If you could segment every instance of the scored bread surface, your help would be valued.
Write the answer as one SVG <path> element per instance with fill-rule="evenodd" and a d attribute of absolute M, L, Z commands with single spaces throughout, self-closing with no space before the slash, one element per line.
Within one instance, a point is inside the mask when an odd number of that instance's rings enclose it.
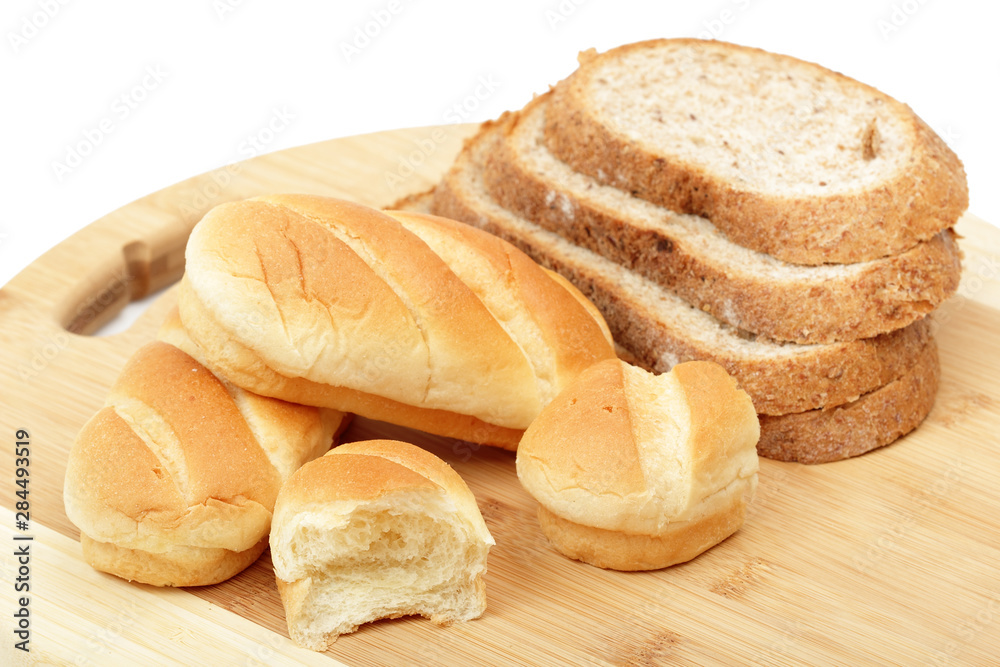
<path fill-rule="evenodd" d="M 342 413 L 286 404 L 259 397 L 233 398 L 243 391 L 226 385 L 188 354 L 164 342 L 153 342 L 136 351 L 113 386 L 105 406 L 82 428 L 69 454 L 63 497 L 69 519 L 82 531 L 84 554 L 93 567 L 153 585 L 202 585 L 224 580 L 256 559 L 269 528 L 272 508 L 282 480 L 296 467 L 327 450 L 345 417 Z"/>
<path fill-rule="evenodd" d="M 729 325 L 777 340 L 818 343 L 866 338 L 899 328 L 927 314 L 957 289 L 960 273 L 960 254 L 952 230 L 947 230 L 897 255 L 861 263 L 808 267 L 789 264 L 731 242 L 708 221 L 697 216 L 677 214 L 575 171 L 546 150 L 542 135 L 549 94 L 538 97 L 519 112 L 505 114 L 494 127 L 483 131 L 496 136 L 482 139 L 493 146 L 482 156 L 484 181 L 491 197 L 501 206 L 578 245 L 599 254 L 671 290 L 690 303 Z M 807 300 L 810 308 L 800 307 Z"/>
<path fill-rule="evenodd" d="M 544 532 L 562 553 L 602 567 L 629 570 L 665 567 L 689 559 L 720 542 L 740 526 L 757 483 L 758 460 L 755 447 L 760 431 L 752 403 L 718 364 L 691 361 L 677 366 L 669 373 L 657 376 L 613 359 L 593 365 L 548 406 L 527 431 L 518 450 L 517 471 L 522 484 L 540 504 L 539 516 Z"/>
<path fill-rule="evenodd" d="M 510 261 L 521 253 L 475 230 L 456 232 L 450 220 L 434 231 L 432 218 L 393 216 L 349 202 L 301 195 L 279 195 L 216 207 L 197 226 L 188 244 L 187 270 L 179 297 L 181 319 L 212 365 L 218 365 L 234 383 L 263 394 L 311 404 L 321 404 L 391 421 L 393 410 L 417 415 L 405 424 L 422 428 L 418 418 L 427 410 L 452 414 L 512 432 L 522 430 L 567 379 L 594 360 L 613 356 L 613 348 L 598 323 L 575 297 L 531 262 Z M 502 283 L 460 278 L 468 262 L 487 267 L 500 262 Z M 390 410 L 368 415 L 360 407 L 383 400 Z M 490 312 L 487 301 L 504 304 L 508 314 Z M 475 292 L 493 289 L 503 293 L 485 298 Z M 443 434 L 467 438 L 474 429 Z M 552 312 L 545 317 L 531 311 L 540 306 Z M 450 252 L 435 253 L 431 245 L 446 246 Z M 353 403 L 337 403 L 337 396 L 347 396 Z M 455 269 L 447 261 L 464 264 Z"/>
<path fill-rule="evenodd" d="M 581 67 L 557 86 L 547 112 L 545 135 L 549 150 L 576 170 L 673 210 L 705 216 L 734 242 L 790 262 L 808 264 L 857 262 L 900 253 L 952 226 L 969 203 L 963 164 L 940 138 L 905 105 L 868 86 L 814 64 L 724 42 L 678 39 L 634 43 L 601 54 L 581 53 Z"/>

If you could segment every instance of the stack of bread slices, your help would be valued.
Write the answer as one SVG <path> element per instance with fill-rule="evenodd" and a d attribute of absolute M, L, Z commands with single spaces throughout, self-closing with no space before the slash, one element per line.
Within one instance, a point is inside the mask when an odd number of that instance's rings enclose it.
<path fill-rule="evenodd" d="M 565 275 L 602 310 L 617 343 L 637 364 L 662 373 L 684 360 L 703 359 L 721 363 L 750 395 L 761 421 L 760 455 L 812 464 L 851 457 L 890 443 L 916 427 L 932 409 L 940 369 L 929 314 L 958 288 L 961 266 L 953 226 L 967 206 L 967 187 L 961 161 L 910 108 L 877 90 L 812 63 L 721 42 L 680 39 L 634 43 L 602 53 L 584 52 L 577 71 L 521 110 L 484 124 L 431 194 L 414 197 L 404 205 L 475 224 L 515 244 L 540 263 Z"/>

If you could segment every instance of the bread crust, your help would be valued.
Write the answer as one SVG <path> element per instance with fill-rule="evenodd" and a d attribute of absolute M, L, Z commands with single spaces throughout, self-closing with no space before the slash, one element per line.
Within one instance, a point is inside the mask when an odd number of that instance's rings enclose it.
<path fill-rule="evenodd" d="M 744 350 L 735 331 L 721 335 L 730 342 L 729 350 L 706 340 L 697 340 L 680 323 L 662 320 L 647 302 L 629 291 L 621 282 L 598 268 L 604 260 L 596 255 L 587 263 L 558 250 L 555 243 L 539 241 L 544 235 L 522 233 L 519 229 L 533 224 L 526 220 L 516 229 L 501 208 L 478 192 L 470 192 L 467 180 L 478 173 L 477 156 L 483 153 L 493 125 L 488 122 L 481 133 L 470 139 L 462 153 L 431 195 L 396 204 L 414 206 L 429 206 L 434 213 L 473 224 L 514 244 L 540 264 L 564 275 L 600 309 L 617 343 L 635 355 L 641 365 L 656 372 L 665 372 L 678 362 L 701 358 L 721 364 L 751 396 L 758 413 L 778 415 L 843 404 L 900 376 L 930 335 L 930 322 L 924 318 L 900 330 L 871 338 L 806 347 L 773 346 L 773 350 L 801 350 L 795 354 L 758 354 Z M 674 297 L 655 284 L 652 289 L 662 294 L 662 300 Z"/>
<path fill-rule="evenodd" d="M 323 652 L 342 634 L 355 631 L 361 623 L 413 614 L 422 615 L 441 625 L 480 617 L 487 606 L 484 577 L 488 550 L 495 543 L 480 513 L 474 496 L 457 472 L 438 457 L 409 443 L 387 440 L 374 440 L 344 444 L 299 469 L 286 483 L 278 497 L 270 540 L 276 583 L 284 607 L 289 634 L 297 645 Z M 326 529 L 338 548 L 344 549 L 337 536 L 349 532 L 346 519 L 356 508 L 371 508 L 373 501 L 383 501 L 383 507 L 427 513 L 429 502 L 441 501 L 448 508 L 446 516 L 435 514 L 437 520 L 455 524 L 451 536 L 462 540 L 468 558 L 459 574 L 454 577 L 436 602 L 428 602 L 425 596 L 434 591 L 405 587 L 413 596 L 387 610 L 384 606 L 386 594 L 372 593 L 360 581 L 353 593 L 377 600 L 372 606 L 354 610 L 354 615 L 327 609 L 325 615 L 336 617 L 336 627 L 315 628 L 317 610 L 311 602 L 326 591 L 336 577 L 323 569 L 330 566 L 323 551 L 306 553 L 306 542 Z M 417 561 L 404 566 L 418 579 L 421 566 Z M 380 561 L 374 564 L 376 571 L 387 564 Z"/>
<path fill-rule="evenodd" d="M 676 293 L 686 301 L 730 325 L 771 339 L 804 343 L 826 343 L 867 338 L 906 326 L 933 310 L 957 289 L 961 273 L 960 254 L 953 231 L 946 230 L 898 254 L 835 271 L 826 266 L 814 271 L 750 253 L 722 239 L 706 247 L 691 234 L 671 211 L 660 209 L 663 226 L 651 225 L 626 213 L 630 199 L 640 207 L 651 208 L 623 191 L 604 190 L 622 199 L 616 207 L 589 195 L 603 186 L 592 179 L 583 191 L 533 169 L 521 156 L 519 146 L 530 140 L 524 137 L 526 119 L 535 127 L 552 93 L 536 98 L 520 112 L 506 114 L 491 131 L 501 135 L 484 159 L 483 176 L 489 192 L 501 206 L 627 268 Z M 722 252 L 735 252 L 749 263 L 740 265 Z"/>
<path fill-rule="evenodd" d="M 200 346 L 210 351 L 205 359 L 206 365 L 218 374 L 253 393 L 305 405 L 316 405 L 420 430 L 430 433 L 515 451 L 524 429 L 513 429 L 489 423 L 471 415 L 410 405 L 374 394 L 312 381 L 305 378 L 284 376 L 272 368 L 252 349 L 229 337 L 221 326 L 215 323 L 213 314 L 192 294 L 188 294 L 183 278 L 178 293 L 185 306 L 186 320 L 185 329 L 197 337 Z"/>
<path fill-rule="evenodd" d="M 110 392 L 106 405 L 82 428 L 68 456 L 63 496 L 68 518 L 80 529 L 85 557 L 94 568 L 152 585 L 206 585 L 222 581 L 250 564 L 262 551 L 283 472 L 327 450 L 345 418 L 339 413 L 283 404 L 260 396 L 237 400 L 241 390 L 229 387 L 190 355 L 160 340 L 140 348 L 125 366 Z M 261 443 L 258 434 L 281 441 Z"/>
<path fill-rule="evenodd" d="M 854 263 L 900 253 L 952 226 L 968 205 L 967 185 L 961 161 L 933 131 L 906 106 L 871 87 L 811 63 L 742 46 L 690 39 L 642 41 L 583 58 L 580 68 L 557 86 L 548 109 L 545 133 L 548 149 L 577 170 L 667 208 L 708 218 L 734 242 L 795 264 Z M 781 62 L 788 71 L 800 70 L 862 92 L 879 101 L 905 127 L 912 153 L 905 166 L 864 190 L 820 196 L 789 195 L 746 189 L 711 172 L 709 168 L 667 155 L 609 129 L 589 100 L 591 89 L 602 65 L 631 52 L 658 49 L 685 49 L 695 57 L 703 51 L 722 58 L 735 51 Z"/>
<path fill-rule="evenodd" d="M 332 407 L 452 437 L 514 448 L 521 432 L 563 383 L 594 361 L 615 356 L 601 325 L 571 292 L 512 247 L 479 231 L 428 216 L 402 219 L 351 202 L 303 195 L 275 195 L 214 208 L 197 226 L 188 245 L 188 267 L 178 296 L 184 327 L 205 353 L 206 363 L 239 386 L 260 394 L 305 404 Z M 449 265 L 448 261 L 490 266 L 499 280 L 473 285 L 458 277 L 470 268 Z M 493 313 L 485 304 L 496 294 L 480 297 L 478 291 L 500 281 L 508 314 Z M 448 253 L 437 254 L 430 245 L 445 242 Z M 527 340 L 544 341 L 528 350 Z M 424 226 L 440 227 L 423 235 Z"/>
<path fill-rule="evenodd" d="M 267 535 L 251 548 L 241 551 L 181 546 L 173 547 L 162 553 L 127 548 L 108 542 L 98 542 L 82 532 L 80 538 L 84 559 L 95 569 L 132 581 L 138 581 L 149 585 L 179 587 L 212 585 L 229 579 L 253 564 L 268 545 Z"/>
<path fill-rule="evenodd" d="M 658 569 L 691 559 L 737 531 L 756 487 L 758 462 L 755 446 L 760 432 L 751 400 L 717 364 L 698 361 L 678 365 L 668 374 L 656 377 L 615 360 L 594 364 L 547 407 L 526 433 L 518 452 L 517 471 L 522 485 L 540 503 L 539 518 L 544 533 L 561 553 L 600 567 L 623 570 Z"/>
<path fill-rule="evenodd" d="M 932 338 L 915 357 L 913 364 L 901 377 L 849 403 L 828 409 L 778 416 L 760 416 L 761 435 L 757 453 L 767 458 L 811 464 L 831 462 L 857 456 L 889 444 L 916 428 L 930 412 L 934 405 L 940 374 L 936 342 Z"/>
<path fill-rule="evenodd" d="M 559 517 L 539 504 L 538 519 L 543 532 L 557 550 L 568 557 L 602 568 L 623 571 L 638 571 L 658 569 L 689 561 L 734 534 L 744 522 L 747 506 L 741 496 L 734 499 L 732 504 L 726 511 L 673 524 L 664 534 L 654 535 L 632 534 L 587 526 Z"/>

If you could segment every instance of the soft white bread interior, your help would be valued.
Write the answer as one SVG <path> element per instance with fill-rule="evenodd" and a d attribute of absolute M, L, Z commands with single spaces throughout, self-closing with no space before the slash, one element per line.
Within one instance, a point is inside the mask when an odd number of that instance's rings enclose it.
<path fill-rule="evenodd" d="M 342 634 L 353 632 L 362 624 L 379 619 L 419 614 L 441 625 L 480 617 L 486 608 L 484 577 L 489 549 L 494 543 L 471 492 L 458 474 L 439 458 L 413 445 L 395 441 L 379 440 L 346 444 L 309 463 L 294 474 L 279 493 L 270 539 L 272 561 L 292 640 L 300 646 L 322 652 Z"/>
<path fill-rule="evenodd" d="M 680 363 L 668 373 L 657 376 L 617 360 L 596 363 L 555 399 L 527 430 L 517 452 L 517 474 L 523 486 L 540 503 L 539 518 L 543 531 L 556 548 L 566 555 L 600 567 L 622 570 L 656 569 L 692 559 L 739 529 L 757 484 L 759 423 L 751 401 L 720 365 L 702 361 Z"/>
<path fill-rule="evenodd" d="M 161 586 L 207 585 L 225 580 L 251 564 L 266 547 L 273 505 L 282 481 L 298 466 L 328 450 L 347 416 L 340 412 L 300 406 L 254 395 L 220 380 L 189 355 L 164 342 L 153 342 L 139 349 L 124 367 L 104 406 L 82 429 L 69 453 L 63 495 L 67 516 L 80 530 L 84 558 L 95 568 L 131 580 Z"/>
<path fill-rule="evenodd" d="M 301 195 L 278 195 L 216 207 L 197 225 L 188 242 L 186 273 L 179 292 L 180 315 L 186 330 L 204 352 L 207 366 L 250 391 L 305 404 L 334 408 L 454 437 L 512 447 L 543 406 L 576 374 L 597 360 L 615 356 L 607 329 L 596 310 L 582 306 L 578 296 L 509 244 L 460 223 L 412 213 L 385 213 L 346 201 Z"/>

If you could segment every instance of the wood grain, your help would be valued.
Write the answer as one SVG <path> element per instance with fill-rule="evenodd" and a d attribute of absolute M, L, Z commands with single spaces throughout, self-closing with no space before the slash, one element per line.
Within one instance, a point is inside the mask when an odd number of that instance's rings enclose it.
<path fill-rule="evenodd" d="M 18 428 L 31 432 L 31 474 L 33 649 L 50 664 L 140 664 L 164 657 L 182 664 L 306 664 L 405 665 L 896 664 L 994 664 L 1000 652 L 1000 462 L 1000 232 L 970 215 L 959 223 L 966 268 L 960 294 L 939 311 L 937 328 L 943 372 L 937 404 L 923 426 L 894 445 L 853 460 L 817 466 L 762 461 L 760 487 L 743 530 L 691 563 L 647 574 L 609 572 L 565 559 L 552 551 L 538 529 L 534 503 L 517 484 L 513 455 L 358 418 L 346 438 L 395 437 L 423 445 L 452 464 L 472 488 L 497 543 L 489 561 L 487 614 L 477 621 L 441 629 L 418 617 L 378 622 L 340 639 L 326 655 L 306 654 L 289 645 L 268 556 L 228 583 L 197 589 L 161 591 L 91 571 L 79 558 L 78 533 L 64 515 L 61 492 L 67 452 L 78 429 L 97 408 L 127 357 L 153 334 L 173 296 L 168 290 L 129 330 L 109 337 L 87 336 L 128 302 L 174 282 L 183 270 L 183 244 L 194 222 L 214 204 L 269 192 L 313 192 L 381 206 L 433 184 L 473 127 L 410 129 L 331 141 L 269 155 L 193 178 L 127 205 L 94 223 L 41 257 L 0 291 L 2 382 L 0 481 L 3 507 L 14 508 L 12 446 Z M 9 655 L 15 562 L 5 554 L 0 585 L 3 652 Z M 6 510 L 0 513 L 0 539 L 12 544 L 13 518 Z"/>

